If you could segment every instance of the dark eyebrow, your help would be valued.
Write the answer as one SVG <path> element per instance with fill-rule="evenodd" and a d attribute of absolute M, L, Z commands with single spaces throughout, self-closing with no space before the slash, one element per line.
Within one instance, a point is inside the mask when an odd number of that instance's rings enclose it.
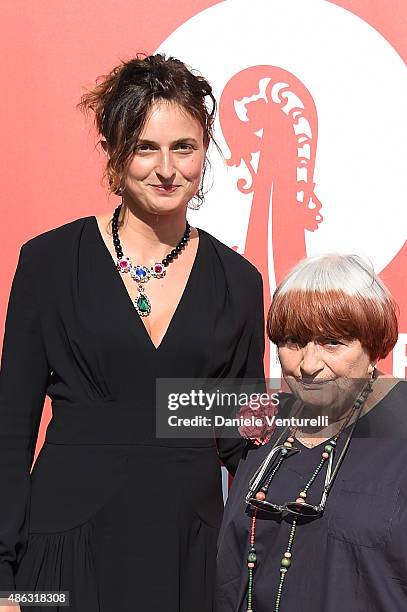
<path fill-rule="evenodd" d="M 175 141 L 171 144 L 172 146 L 183 143 L 187 142 L 188 143 L 194 144 L 198 147 L 198 143 L 196 139 L 191 137 L 187 137 L 185 138 L 180 138 Z M 139 139 L 136 144 L 138 145 L 151 144 L 149 145 L 159 146 L 157 142 L 151 140 L 145 139 Z"/>
<path fill-rule="evenodd" d="M 184 138 L 178 139 L 172 144 L 174 145 L 184 143 L 186 142 L 198 145 L 198 144 L 197 140 L 191 137 L 188 137 Z"/>

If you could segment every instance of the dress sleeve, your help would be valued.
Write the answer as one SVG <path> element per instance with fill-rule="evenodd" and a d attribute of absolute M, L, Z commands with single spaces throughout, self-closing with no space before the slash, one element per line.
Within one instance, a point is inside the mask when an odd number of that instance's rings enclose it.
<path fill-rule="evenodd" d="M 257 272 L 256 290 L 251 297 L 251 314 L 246 324 L 250 327 L 247 340 L 241 350 L 245 351 L 242 365 L 239 365 L 239 370 L 233 375 L 237 378 L 243 378 L 255 380 L 260 392 L 266 392 L 267 389 L 265 381 L 264 368 L 265 324 L 264 317 L 263 284 L 261 275 Z M 247 442 L 241 438 L 234 438 L 218 437 L 217 441 L 219 457 L 231 475 L 234 476 L 240 460 L 247 449 Z"/>
<path fill-rule="evenodd" d="M 258 380 L 262 387 L 266 388 L 265 384 L 264 365 L 265 333 L 264 305 L 263 296 L 263 282 L 260 273 L 258 273 L 255 293 L 252 297 L 251 306 L 251 318 L 249 319 L 251 327 L 251 334 L 247 352 L 245 363 L 242 374 L 244 378 L 250 378 Z"/>
<path fill-rule="evenodd" d="M 27 255 L 27 245 L 22 245 L 17 266 L 12 285 L 7 310 L 0 371 L 0 488 L 1 492 L 0 511 L 0 590 L 15 590 L 14 576 L 19 562 L 25 551 L 28 537 L 28 518 L 30 491 L 30 473 L 48 380 L 49 369 L 42 337 L 38 305 L 33 290 L 30 266 L 30 259 Z"/>

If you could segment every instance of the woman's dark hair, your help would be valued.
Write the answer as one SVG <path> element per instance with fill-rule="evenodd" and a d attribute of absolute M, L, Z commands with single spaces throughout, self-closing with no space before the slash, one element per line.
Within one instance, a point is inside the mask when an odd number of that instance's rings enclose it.
<path fill-rule="evenodd" d="M 109 74 L 98 78 L 95 87 L 82 96 L 78 107 L 87 114 L 91 110 L 94 114 L 97 131 L 107 142 L 109 157 L 105 171 L 111 192 L 118 194 L 123 186 L 123 176 L 134 153 L 135 147 L 145 124 L 150 109 L 153 103 L 160 100 L 176 103 L 201 124 L 203 131 L 203 139 L 206 147 L 211 140 L 219 148 L 213 136 L 213 125 L 217 105 L 210 85 L 204 77 L 194 73 L 180 60 L 160 54 L 150 56 L 140 55 L 115 67 Z M 202 183 L 196 198 L 202 203 L 203 196 Z M 205 161 L 203 176 L 206 169 L 207 161 Z M 211 100 L 208 108 L 206 99 Z"/>

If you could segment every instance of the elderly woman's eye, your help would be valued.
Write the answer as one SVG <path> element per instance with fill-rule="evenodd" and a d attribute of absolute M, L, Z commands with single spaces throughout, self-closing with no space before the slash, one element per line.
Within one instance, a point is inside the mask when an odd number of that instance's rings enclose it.
<path fill-rule="evenodd" d="M 297 337 L 293 336 L 288 336 L 283 339 L 282 344 L 291 348 L 298 348 L 302 345 L 300 341 Z"/>
<path fill-rule="evenodd" d="M 319 340 L 319 344 L 329 346 L 339 346 L 343 344 L 339 339 L 335 338 L 322 338 Z"/>

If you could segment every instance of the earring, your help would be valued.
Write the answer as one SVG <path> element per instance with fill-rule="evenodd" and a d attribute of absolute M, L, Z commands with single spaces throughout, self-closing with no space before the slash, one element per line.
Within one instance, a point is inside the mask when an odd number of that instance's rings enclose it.
<path fill-rule="evenodd" d="M 369 369 L 368 371 L 370 372 L 371 376 L 371 380 L 373 380 L 375 375 L 376 368 L 376 364 L 371 364 Z"/>
<path fill-rule="evenodd" d="M 193 198 L 188 202 L 187 208 L 191 209 L 192 210 L 199 210 L 201 207 L 204 201 L 203 180 L 202 178 L 201 184 L 197 192 Z"/>
<path fill-rule="evenodd" d="M 196 201 L 192 200 L 188 203 L 187 207 L 192 210 L 198 210 L 201 208 L 202 202 L 203 201 Z"/>

